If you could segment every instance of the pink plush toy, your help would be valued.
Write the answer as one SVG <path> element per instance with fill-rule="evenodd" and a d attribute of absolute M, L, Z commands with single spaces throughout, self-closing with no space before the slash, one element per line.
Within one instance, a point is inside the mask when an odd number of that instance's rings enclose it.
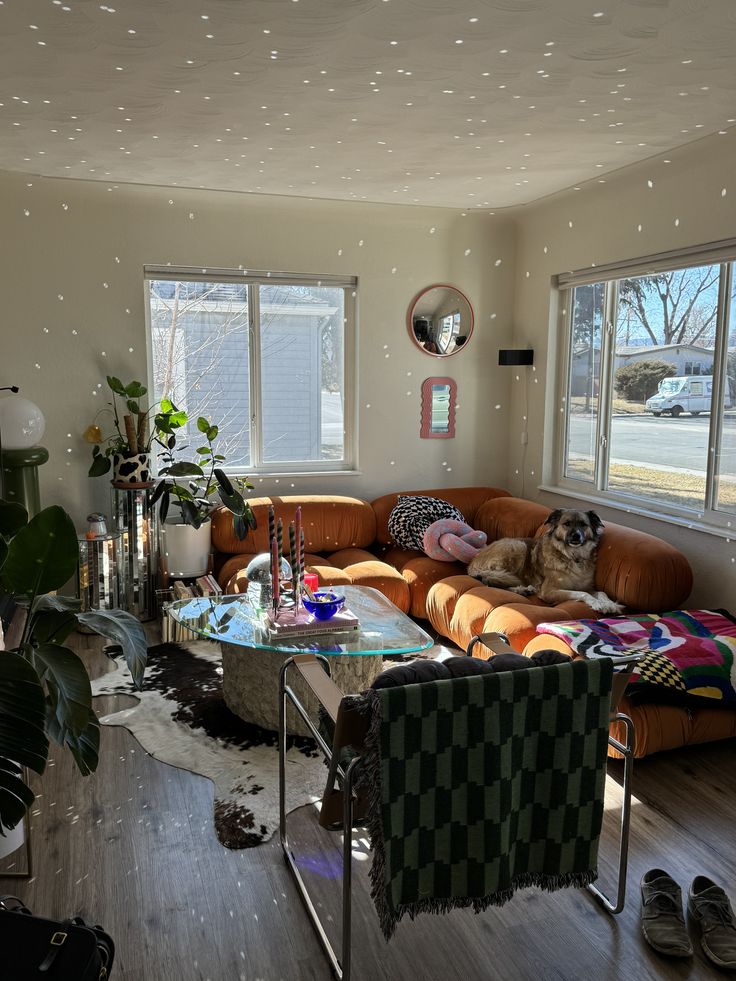
<path fill-rule="evenodd" d="M 467 565 L 487 543 L 487 537 L 484 532 L 474 530 L 464 522 L 452 519 L 441 519 L 429 525 L 423 536 L 423 544 L 424 550 L 429 557 L 439 561 L 452 561 L 457 560 Z"/>

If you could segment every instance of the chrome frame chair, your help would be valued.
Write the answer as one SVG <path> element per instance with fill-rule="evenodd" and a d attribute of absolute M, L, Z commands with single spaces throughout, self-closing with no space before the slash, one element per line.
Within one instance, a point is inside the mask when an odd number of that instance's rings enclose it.
<path fill-rule="evenodd" d="M 359 745 L 366 730 L 366 722 L 355 713 L 347 713 L 340 709 L 343 693 L 331 679 L 329 658 L 318 654 L 299 654 L 288 658 L 281 667 L 279 692 L 279 828 L 281 845 L 287 864 L 293 875 L 301 898 L 336 977 L 345 981 L 351 981 L 352 881 L 352 830 L 355 820 L 355 779 L 361 760 L 359 755 L 354 757 L 346 768 L 341 765 L 332 747 L 339 745 Z M 342 858 L 343 862 L 341 960 L 331 944 L 304 882 L 288 839 L 286 808 L 286 770 L 285 761 L 287 745 L 286 711 L 290 701 L 317 743 L 328 764 L 328 788 L 336 781 L 340 789 L 332 794 L 330 799 L 324 798 L 319 824 L 327 826 L 341 816 L 343 835 Z M 287 682 L 288 670 L 294 666 L 336 726 L 335 739 L 331 748 L 315 726 L 297 696 Z"/>
<path fill-rule="evenodd" d="M 307 653 L 294 655 L 285 660 L 280 672 L 279 694 L 279 833 L 282 850 L 314 929 L 338 981 L 351 981 L 352 883 L 352 829 L 362 816 L 355 792 L 356 777 L 361 763 L 360 748 L 366 733 L 367 719 L 342 705 L 344 694 L 331 679 L 329 659 L 323 655 Z M 338 786 L 323 797 L 319 823 L 326 828 L 343 827 L 342 857 L 343 871 L 342 894 L 341 955 L 334 948 L 327 935 L 300 871 L 288 838 L 286 804 L 287 706 L 291 703 L 314 738 L 328 765 L 327 789 Z M 611 721 L 623 722 L 627 740 L 623 743 L 609 735 L 609 744 L 624 755 L 624 799 L 622 807 L 616 900 L 612 901 L 593 884 L 586 887 L 609 913 L 620 913 L 624 907 L 627 871 L 634 733 L 631 718 L 615 710 L 629 678 L 629 671 L 621 671 L 614 674 L 611 698 Z M 288 681 L 289 669 L 296 669 L 336 727 L 333 745 L 329 746 L 310 718 Z M 339 749 L 350 745 L 357 753 L 345 767 L 338 758 Z M 621 661 L 622 665 L 628 666 L 640 659 L 637 655 Z M 482 636 L 471 641 L 469 651 L 477 640 L 482 640 Z"/>

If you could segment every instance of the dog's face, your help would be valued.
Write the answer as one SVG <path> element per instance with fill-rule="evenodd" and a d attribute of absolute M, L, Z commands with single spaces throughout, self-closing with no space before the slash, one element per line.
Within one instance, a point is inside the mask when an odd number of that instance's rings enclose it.
<path fill-rule="evenodd" d="M 578 548 L 590 542 L 597 542 L 603 530 L 603 523 L 597 514 L 593 511 L 583 511 L 571 509 L 556 509 L 548 516 L 546 523 L 549 527 L 548 534 L 571 548 Z"/>

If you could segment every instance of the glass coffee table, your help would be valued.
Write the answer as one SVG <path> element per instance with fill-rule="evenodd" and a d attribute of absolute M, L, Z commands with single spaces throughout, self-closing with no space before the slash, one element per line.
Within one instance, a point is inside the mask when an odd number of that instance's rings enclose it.
<path fill-rule="evenodd" d="M 431 648 L 434 642 L 430 636 L 373 587 L 342 586 L 329 588 L 345 598 L 345 604 L 361 623 L 357 630 L 286 638 L 271 637 L 262 623 L 261 614 L 246 594 L 186 599 L 171 603 L 168 613 L 175 621 L 202 637 L 221 642 L 224 698 L 229 708 L 243 720 L 271 730 L 277 730 L 279 673 L 284 660 L 296 653 L 312 652 L 329 657 L 332 677 L 345 694 L 359 692 L 367 688 L 382 670 L 384 657 L 413 654 Z M 311 716 L 316 718 L 317 702 L 298 677 L 292 686 Z M 307 735 L 306 728 L 290 704 L 287 725 L 290 732 Z"/>

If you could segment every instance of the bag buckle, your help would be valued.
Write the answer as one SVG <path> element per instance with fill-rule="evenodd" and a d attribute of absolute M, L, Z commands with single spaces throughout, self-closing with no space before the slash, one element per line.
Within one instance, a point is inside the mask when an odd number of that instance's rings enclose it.
<path fill-rule="evenodd" d="M 64 943 L 67 938 L 67 933 L 58 931 L 51 936 L 50 944 L 53 946 L 60 946 Z"/>
<path fill-rule="evenodd" d="M 108 976 L 107 972 L 107 968 L 103 966 L 100 971 L 100 973 L 98 977 L 98 981 L 104 981 Z"/>

